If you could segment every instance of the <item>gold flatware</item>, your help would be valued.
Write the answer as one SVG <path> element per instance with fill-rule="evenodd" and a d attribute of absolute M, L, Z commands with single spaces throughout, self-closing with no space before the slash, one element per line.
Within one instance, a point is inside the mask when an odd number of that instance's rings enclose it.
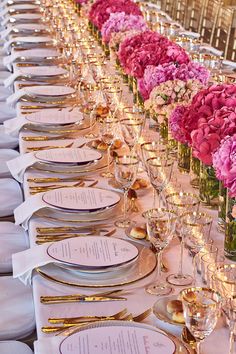
<path fill-rule="evenodd" d="M 29 178 L 28 177 L 27 182 L 40 183 L 48 183 L 53 182 L 51 183 L 58 182 L 72 182 L 80 180 L 84 181 L 88 181 L 91 182 L 95 180 L 93 178 L 89 178 L 81 176 L 76 176 L 74 177 L 64 177 L 66 178 L 55 177 L 37 178 Z"/>
<path fill-rule="evenodd" d="M 97 186 L 98 180 L 97 180 L 93 182 L 86 187 L 94 187 L 96 184 Z"/>
<path fill-rule="evenodd" d="M 54 324 L 73 322 L 76 323 L 95 321 L 102 320 L 106 320 L 119 319 L 125 316 L 127 312 L 127 311 L 126 307 L 124 310 L 120 311 L 119 312 L 112 315 L 104 316 L 81 316 L 77 317 L 53 318 L 49 318 L 48 321 L 49 323 Z"/>
<path fill-rule="evenodd" d="M 48 105 L 21 105 L 21 110 L 33 110 L 48 109 L 52 109 L 59 108 L 57 109 L 63 108 L 67 108 L 72 106 L 68 104 L 62 104 L 60 105 L 56 105 L 52 106 Z"/>
<path fill-rule="evenodd" d="M 37 245 L 41 245 L 45 243 L 52 242 L 57 242 L 65 239 L 77 237 L 90 236 L 96 235 L 100 234 L 101 231 L 97 232 L 82 234 L 77 234 L 73 233 L 67 234 L 54 235 L 56 234 L 46 236 L 42 235 L 36 235 L 36 243 Z M 102 235 L 108 237 L 114 234 L 116 230 L 114 229 L 115 230 L 111 230 L 111 231 L 104 234 Z"/>
<path fill-rule="evenodd" d="M 64 135 L 52 136 L 24 136 L 23 135 L 22 140 L 27 141 L 42 141 L 59 140 L 66 140 L 71 139 L 71 136 L 67 134 L 62 134 Z"/>
<path fill-rule="evenodd" d="M 69 321 L 63 322 L 64 323 L 60 326 L 45 326 L 41 328 L 44 333 L 54 333 L 60 331 L 60 332 L 66 330 L 71 327 L 78 327 L 83 326 L 92 322 L 97 322 L 95 321 L 75 322 L 72 320 L 73 321 Z M 145 311 L 136 316 L 134 316 L 131 314 L 129 314 L 123 317 L 121 317 L 117 320 L 124 321 L 128 321 L 141 322 L 151 314 L 152 310 L 150 309 L 149 309 Z M 99 319 L 98 322 L 107 321 L 106 317 L 105 319 Z"/>
<path fill-rule="evenodd" d="M 34 147 L 36 146 L 32 147 L 28 147 L 27 150 L 28 151 L 30 152 L 35 151 L 39 151 L 51 149 L 60 148 L 68 148 L 72 147 L 74 143 L 73 142 L 67 145 L 61 146 L 50 145 L 46 146 Z"/>
<path fill-rule="evenodd" d="M 85 227 L 87 226 L 81 227 L 74 226 L 50 227 L 37 227 L 36 229 L 37 233 L 41 234 L 45 234 L 64 233 L 73 232 L 77 233 L 78 232 L 85 232 L 96 231 L 101 230 L 109 226 L 106 224 L 97 224 L 99 225 L 95 225 L 92 227 Z"/>
<path fill-rule="evenodd" d="M 79 182 L 73 185 L 54 185 L 45 187 L 33 187 L 31 188 L 35 188 L 30 191 L 30 194 L 33 195 L 40 193 L 49 191 L 57 189 L 65 188 L 69 188 L 74 187 L 74 188 L 79 187 L 84 187 L 85 183 L 82 181 Z"/>
<path fill-rule="evenodd" d="M 56 184 L 40 186 L 30 186 L 29 189 L 33 191 L 37 191 L 43 189 L 50 189 L 50 188 L 54 189 L 64 187 L 77 187 L 84 183 L 85 182 L 81 180 L 76 183 L 72 185 L 56 185 Z"/>
<path fill-rule="evenodd" d="M 45 301 L 44 299 L 40 298 L 40 302 L 44 304 L 56 304 L 64 302 L 90 302 L 98 302 L 117 301 L 126 301 L 127 299 L 123 297 L 106 295 L 94 296 L 96 295 L 83 295 L 75 297 L 74 298 L 73 300 L 67 299 L 65 301 L 59 300 L 47 300 Z"/>

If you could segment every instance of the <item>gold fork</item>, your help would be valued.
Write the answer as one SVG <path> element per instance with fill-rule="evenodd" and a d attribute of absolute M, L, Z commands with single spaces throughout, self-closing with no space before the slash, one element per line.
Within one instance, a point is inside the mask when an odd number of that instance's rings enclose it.
<path fill-rule="evenodd" d="M 79 182 L 73 185 L 55 185 L 44 187 L 46 186 L 40 187 L 31 187 L 36 189 L 31 189 L 30 194 L 33 195 L 40 193 L 49 191 L 57 189 L 67 188 L 76 187 L 84 187 L 85 183 L 82 181 Z"/>
<path fill-rule="evenodd" d="M 34 151 L 38 151 L 51 149 L 60 148 L 68 148 L 72 147 L 74 143 L 73 142 L 67 145 L 62 146 L 58 146 L 48 145 L 48 146 L 30 147 L 27 148 L 27 151 L 31 152 Z"/>

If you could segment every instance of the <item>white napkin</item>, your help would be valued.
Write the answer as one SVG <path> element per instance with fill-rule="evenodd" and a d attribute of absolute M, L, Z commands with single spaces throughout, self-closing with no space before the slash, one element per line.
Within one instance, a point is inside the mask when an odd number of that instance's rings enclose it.
<path fill-rule="evenodd" d="M 7 165 L 13 177 L 20 182 L 23 182 L 23 178 L 25 170 L 30 166 L 31 166 L 38 161 L 36 157 L 35 156 L 35 152 L 30 152 L 32 153 L 28 153 L 21 155 L 18 157 L 7 162 Z"/>
<path fill-rule="evenodd" d="M 17 117 L 15 118 L 14 118 L 4 121 L 3 125 L 4 125 L 5 130 L 6 134 L 8 134 L 15 137 L 19 135 L 19 132 L 24 125 L 30 122 L 23 117 Z"/>
<path fill-rule="evenodd" d="M 14 52 L 10 55 L 3 58 L 3 64 L 5 67 L 9 67 L 17 58 L 22 57 L 35 57 L 39 58 L 50 57 L 56 57 L 60 55 L 58 51 L 55 49 L 47 49 L 41 48 L 43 49 L 36 48 L 34 49 L 32 49 Z"/>
<path fill-rule="evenodd" d="M 45 203 L 42 199 L 42 195 L 45 193 L 38 193 L 38 194 L 31 196 L 28 198 L 22 203 L 17 207 L 16 207 L 14 211 L 15 223 L 17 225 L 22 225 L 22 227 L 26 230 L 28 230 L 28 222 L 33 214 L 39 210 L 46 207 L 50 207 L 49 204 Z"/>
<path fill-rule="evenodd" d="M 31 94 L 32 89 L 33 85 L 32 87 L 28 87 L 22 88 L 14 93 L 7 97 L 6 102 L 10 107 L 15 108 L 16 104 L 23 96 Z"/>
<path fill-rule="evenodd" d="M 55 353 L 56 348 L 59 348 L 59 346 L 62 341 L 62 340 L 66 337 L 58 335 L 60 336 L 56 336 L 48 338 L 41 338 L 38 340 L 34 342 L 34 354 L 50 354 Z"/>
<path fill-rule="evenodd" d="M 15 37 L 6 42 L 3 47 L 6 51 L 9 51 L 11 44 L 15 43 L 15 42 L 32 43 L 39 43 L 43 42 L 45 43 L 53 41 L 51 37 L 42 37 L 34 36 L 36 37 L 31 36 L 29 37 Z"/>
<path fill-rule="evenodd" d="M 26 285 L 31 285 L 32 271 L 36 268 L 51 263 L 59 262 L 54 259 L 47 254 L 47 249 L 50 243 L 46 243 L 46 244 L 34 247 L 18 253 L 12 255 L 13 273 L 13 278 L 18 278 Z"/>

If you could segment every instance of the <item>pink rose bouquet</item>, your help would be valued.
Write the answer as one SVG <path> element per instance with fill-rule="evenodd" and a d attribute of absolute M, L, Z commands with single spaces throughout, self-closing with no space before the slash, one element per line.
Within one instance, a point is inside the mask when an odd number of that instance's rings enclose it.
<path fill-rule="evenodd" d="M 178 79 L 184 81 L 188 80 L 193 79 L 199 80 L 203 85 L 207 84 L 210 75 L 208 70 L 203 66 L 197 63 L 191 62 L 185 64 L 185 63 L 178 65 L 172 62 L 170 63 L 166 63 L 162 65 L 154 66 L 147 66 L 144 72 L 144 76 L 138 80 L 138 88 L 142 96 L 145 100 L 149 98 L 150 93 L 154 87 L 159 85 L 163 82 L 170 80 Z"/>
<path fill-rule="evenodd" d="M 163 114 L 163 110 L 167 113 L 165 106 L 168 106 L 168 112 L 172 111 L 175 106 L 180 102 L 184 102 L 187 104 L 192 98 L 201 88 L 202 86 L 199 81 L 195 80 L 181 81 L 183 80 L 169 80 L 155 87 L 151 92 L 149 99 L 145 101 L 145 108 L 155 113 L 159 114 Z M 169 109 L 171 104 L 171 110 Z"/>
<path fill-rule="evenodd" d="M 212 165 L 212 156 L 214 152 L 218 149 L 222 140 L 223 139 L 228 136 L 231 136 L 236 133 L 236 107 L 223 107 L 220 109 L 215 110 L 213 114 L 207 117 L 203 117 L 199 119 L 197 125 L 197 129 L 193 130 L 191 134 L 192 141 L 193 155 L 207 165 Z"/>
<path fill-rule="evenodd" d="M 107 43 L 110 42 L 111 37 L 112 33 L 120 32 L 124 32 L 130 30 L 135 30 L 144 31 L 148 29 L 147 25 L 143 17 L 131 14 L 127 14 L 124 12 L 119 12 L 115 13 L 111 13 L 109 19 L 103 24 L 101 32 L 102 34 L 103 41 Z"/>
<path fill-rule="evenodd" d="M 142 13 L 137 4 L 136 4 L 130 0 L 97 0 L 92 6 L 89 13 L 89 20 L 100 30 L 101 30 L 103 25 L 109 18 L 111 13 L 123 12 L 127 14 L 131 14 L 139 16 L 142 16 Z"/>
<path fill-rule="evenodd" d="M 121 32 L 114 32 L 111 34 L 111 38 L 109 44 L 109 46 L 114 49 L 115 49 L 116 53 L 119 49 L 119 46 L 125 39 L 133 37 L 133 36 L 141 33 L 143 31 L 135 30 L 127 30 L 129 31 Z"/>
<path fill-rule="evenodd" d="M 235 160 L 236 152 L 236 134 L 232 135 L 234 136 L 229 137 L 222 141 L 220 146 L 213 156 L 213 166 L 215 170 L 217 178 L 222 181 L 224 186 L 229 189 L 230 197 L 236 197 L 236 158 Z"/>
<path fill-rule="evenodd" d="M 232 84 L 221 84 L 219 85 L 213 85 L 209 87 L 202 90 L 194 96 L 190 105 L 185 108 L 182 117 L 181 128 L 181 132 L 184 136 L 185 141 L 186 141 L 190 147 L 192 142 L 191 133 L 193 130 L 197 129 L 198 125 L 198 120 L 202 118 L 207 118 L 213 115 L 213 112 L 223 107 L 236 107 L 236 85 Z"/>

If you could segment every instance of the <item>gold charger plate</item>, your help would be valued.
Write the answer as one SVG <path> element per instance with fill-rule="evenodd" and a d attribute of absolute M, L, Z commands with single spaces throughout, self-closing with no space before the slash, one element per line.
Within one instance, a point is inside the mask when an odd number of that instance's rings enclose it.
<path fill-rule="evenodd" d="M 69 329 L 62 334 L 63 335 L 67 337 L 79 332 L 93 328 L 102 327 L 119 326 L 123 326 L 125 327 L 130 326 L 148 329 L 151 330 L 156 331 L 165 335 L 173 341 L 175 345 L 175 350 L 174 354 L 194 354 L 195 352 L 192 348 L 175 336 L 165 331 L 151 325 L 143 323 L 132 322 L 128 321 L 117 321 L 113 320 L 115 321 L 104 321 L 96 322 L 86 325 Z M 60 337 L 58 337 L 59 346 L 62 341 Z"/>
<path fill-rule="evenodd" d="M 118 269 L 111 272 L 97 274 L 91 273 L 90 274 L 77 271 L 68 270 L 60 268 L 52 264 L 41 267 L 36 268 L 36 272 L 46 279 L 57 283 L 77 287 L 86 287 L 95 288 L 110 287 L 121 286 L 135 282 L 142 279 L 146 277 L 153 272 L 156 266 L 156 256 L 150 249 L 145 247 L 141 245 L 135 244 L 139 251 L 139 254 L 136 261 L 131 266 L 126 269 Z"/>
<path fill-rule="evenodd" d="M 186 324 L 182 324 L 173 320 L 171 316 L 172 315 L 167 312 L 167 305 L 169 301 L 173 300 L 177 300 L 177 296 L 175 295 L 171 295 L 173 296 L 167 296 L 163 297 L 156 301 L 153 307 L 153 312 L 156 317 L 160 320 L 167 323 L 177 326 L 182 327 Z"/>

